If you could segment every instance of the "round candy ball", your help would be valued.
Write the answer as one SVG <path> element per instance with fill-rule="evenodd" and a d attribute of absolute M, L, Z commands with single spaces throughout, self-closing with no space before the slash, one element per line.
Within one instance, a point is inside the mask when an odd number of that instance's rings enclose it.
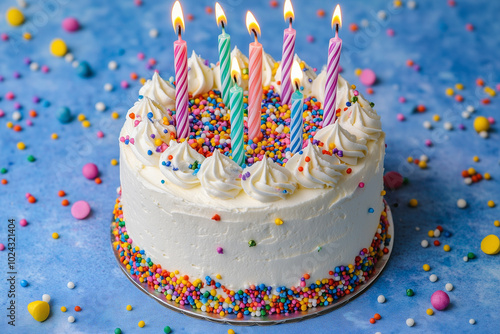
<path fill-rule="evenodd" d="M 28 282 L 26 280 L 22 280 L 21 279 L 20 284 L 22 287 L 27 287 L 28 286 Z"/>
<path fill-rule="evenodd" d="M 80 77 L 85 78 L 90 77 L 92 74 L 92 70 L 88 62 L 84 61 L 80 61 L 76 69 L 77 73 Z"/>
<path fill-rule="evenodd" d="M 57 110 L 56 116 L 60 123 L 65 124 L 71 122 L 72 118 L 71 112 L 69 108 L 67 107 L 62 107 Z"/>
<path fill-rule="evenodd" d="M 360 79 L 361 83 L 366 86 L 371 86 L 375 84 L 376 80 L 376 76 L 373 70 L 369 69 L 365 69 L 361 72 Z"/>
<path fill-rule="evenodd" d="M 490 124 L 487 118 L 483 116 L 479 116 L 475 118 L 473 125 L 475 130 L 479 133 L 484 131 L 488 131 L 490 127 Z"/>
<path fill-rule="evenodd" d="M 443 310 L 447 308 L 450 303 L 450 299 L 447 293 L 441 290 L 437 290 L 439 291 L 434 292 L 431 297 L 431 303 L 433 307 L 437 310 Z"/>
<path fill-rule="evenodd" d="M 74 32 L 80 29 L 80 25 L 77 19 L 73 17 L 67 17 L 69 18 L 65 18 L 62 22 L 62 28 L 68 32 Z"/>
<path fill-rule="evenodd" d="M 90 213 L 91 209 L 89 205 L 86 201 L 81 200 L 74 203 L 71 209 L 71 214 L 72 214 L 74 218 L 81 220 L 86 218 Z"/>
<path fill-rule="evenodd" d="M 82 173 L 84 177 L 90 180 L 94 180 L 97 176 L 98 178 L 99 172 L 98 167 L 93 163 L 88 163 L 84 165 L 82 169 Z"/>
<path fill-rule="evenodd" d="M 497 236 L 492 234 L 487 236 L 482 240 L 481 245 L 481 250 L 486 254 L 490 255 L 494 255 L 500 252 L 500 240 Z M 468 257 L 471 258 L 475 258 L 473 257 Z"/>
<path fill-rule="evenodd" d="M 50 51 L 53 55 L 57 57 L 61 57 L 65 56 L 68 50 L 66 43 L 61 39 L 55 39 L 51 42 L 50 47 Z"/>
<path fill-rule="evenodd" d="M 7 10 L 6 15 L 6 19 L 9 24 L 13 26 L 19 26 L 23 24 L 25 20 L 24 14 L 17 8 L 13 7 L 12 7 Z"/>

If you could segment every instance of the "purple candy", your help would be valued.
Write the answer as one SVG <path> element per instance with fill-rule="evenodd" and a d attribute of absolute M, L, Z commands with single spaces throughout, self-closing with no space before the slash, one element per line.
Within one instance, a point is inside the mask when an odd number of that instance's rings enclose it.
<path fill-rule="evenodd" d="M 80 29 L 80 25 L 77 19 L 73 17 L 68 17 L 62 21 L 62 28 L 68 32 L 74 32 Z"/>
<path fill-rule="evenodd" d="M 91 180 L 95 179 L 99 174 L 99 172 L 98 168 L 95 164 L 91 163 L 87 163 L 87 164 L 83 166 L 82 171 L 83 176 L 88 179 Z"/>

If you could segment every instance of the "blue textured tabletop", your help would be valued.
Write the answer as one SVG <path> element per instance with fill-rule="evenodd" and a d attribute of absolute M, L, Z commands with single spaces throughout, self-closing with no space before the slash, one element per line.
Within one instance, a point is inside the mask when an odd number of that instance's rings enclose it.
<path fill-rule="evenodd" d="M 119 168 L 109 163 L 119 155 L 118 136 L 126 111 L 137 98 L 140 82 L 129 77 L 132 72 L 149 79 L 156 68 L 167 77 L 173 74 L 173 41 L 175 37 L 170 20 L 171 1 L 143 0 L 139 7 L 133 0 L 27 0 L 29 6 L 21 8 L 26 20 L 23 26 L 12 27 L 2 18 L 0 25 L 0 87 L 0 154 L 1 179 L 0 190 L 0 242 L 8 247 L 8 218 L 16 219 L 16 268 L 15 298 L 8 297 L 8 249 L 0 253 L 1 333 L 112 333 L 117 326 L 125 333 L 140 332 L 161 333 L 167 324 L 176 333 L 226 333 L 231 327 L 238 333 L 270 333 L 393 332 L 496 332 L 500 324 L 500 257 L 487 255 L 479 247 L 484 236 L 500 233 L 493 221 L 500 219 L 498 206 L 490 208 L 487 201 L 499 202 L 499 133 L 494 123 L 486 140 L 473 129 L 476 116 L 498 117 L 499 98 L 488 95 L 500 89 L 500 46 L 499 1 L 431 0 L 404 1 L 374 0 L 341 0 L 344 23 L 341 33 L 345 45 L 341 60 L 344 76 L 375 103 L 387 135 L 386 171 L 399 171 L 409 182 L 386 196 L 395 219 L 395 245 L 390 262 L 378 281 L 357 299 L 332 313 L 310 320 L 271 327 L 236 327 L 195 320 L 166 309 L 136 289 L 118 269 L 109 241 L 109 226 L 119 180 Z M 233 43 L 245 51 L 251 39 L 244 25 L 245 10 L 252 9 L 262 28 L 262 45 L 275 59 L 280 60 L 283 23 L 281 0 L 275 8 L 269 0 L 220 0 L 227 13 Z M 335 2 L 295 0 L 297 43 L 296 51 L 305 62 L 320 69 L 326 61 L 328 41 L 331 37 L 330 20 Z M 212 1 L 183 0 L 187 20 L 185 37 L 190 53 L 192 49 L 210 61 L 216 63 L 218 28 L 205 6 L 214 6 Z M 79 77 L 71 63 L 51 55 L 49 45 L 54 38 L 63 38 L 77 62 L 86 60 L 95 74 L 87 80 Z M 41 324 L 27 313 L 27 305 L 44 294 L 50 294 L 51 316 Z M 446 283 L 452 283 L 451 306 L 430 316 L 425 311 L 431 307 L 430 296 L 435 290 L 444 290 Z M 79 221 L 72 217 L 69 206 L 62 206 L 58 191 L 63 189 L 70 203 L 85 199 L 93 209 L 90 218 Z M 92 125 L 85 129 L 77 119 L 63 126 L 56 118 L 57 109 L 66 105 L 75 117 L 83 113 Z M 371 68 L 379 78 L 370 96 L 354 72 L 358 68 Z M 81 167 L 90 161 L 98 164 L 102 185 L 83 178 Z M 461 172 L 473 166 L 484 177 L 488 172 L 492 178 L 466 185 Z M 77 17 L 82 29 L 70 34 L 60 26 L 64 18 Z M 8 326 L 7 308 L 12 298 L 16 303 L 16 328 Z M 418 159 L 424 154 L 429 158 L 426 170 L 406 160 L 409 156 Z M 9 7 L 19 5 L 13 0 L 2 0 L 0 10 L 3 18 Z M 438 239 L 427 235 L 440 224 L 445 231 Z M 463 113 L 469 105 L 477 110 L 467 119 Z M 383 317 L 373 325 L 368 321 L 376 312 Z M 104 112 L 95 111 L 98 101 L 108 106 Z M 465 199 L 468 207 L 460 210 L 456 200 Z M 111 93 L 102 88 L 109 82 L 116 88 Z M 108 70 L 108 62 L 117 61 L 118 69 Z M 407 205 L 412 198 L 419 200 L 417 208 Z M 28 192 L 37 199 L 32 205 L 25 196 Z M 470 252 L 477 258 L 464 262 L 463 258 Z M 455 97 L 446 95 L 446 88 L 454 88 Z M 406 319 L 413 318 L 416 326 L 407 327 Z M 77 285 L 73 290 L 65 287 L 70 280 Z M 384 295 L 387 301 L 379 305 L 377 296 Z M 434 284 L 428 279 L 432 273 L 439 278 Z M 157 29 L 158 37 L 150 37 L 150 30 Z M 406 296 L 406 289 L 413 289 L 414 297 Z M 427 240 L 431 246 L 423 248 L 420 241 Z M 445 243 L 452 248 L 448 253 L 442 249 Z M 418 105 L 426 106 L 424 112 L 416 111 Z M 21 141 L 27 146 L 24 150 L 17 149 Z M 431 271 L 423 271 L 423 264 L 430 265 Z M 17 132 L 9 123 L 22 126 Z M 22 287 L 19 280 L 27 280 L 28 286 Z M 119 114 L 118 120 L 111 117 L 114 110 Z M 318 12 L 322 8 L 327 13 L 321 18 Z M 52 239 L 52 232 L 59 233 L 59 239 Z M 433 125 L 430 130 L 423 125 L 426 121 Z M 74 316 L 77 321 L 69 323 L 67 317 Z M 477 78 L 484 80 L 484 87 L 478 85 Z M 76 304 L 83 309 L 79 312 L 73 311 Z M 16 108 L 23 116 L 17 121 Z M 150 58 L 157 64 L 147 67 Z M 448 121 L 454 130 L 445 130 Z M 120 87 L 123 80 L 131 87 Z M 147 326 L 138 328 L 141 319 Z M 454 87 L 463 83 L 463 91 Z M 146 59 L 137 58 L 142 51 Z"/>

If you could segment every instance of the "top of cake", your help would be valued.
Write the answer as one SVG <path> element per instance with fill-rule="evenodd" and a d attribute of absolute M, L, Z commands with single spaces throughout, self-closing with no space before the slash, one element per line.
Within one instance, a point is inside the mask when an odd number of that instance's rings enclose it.
<path fill-rule="evenodd" d="M 242 167 L 231 159 L 231 138 L 230 109 L 224 105 L 220 95 L 220 65 L 210 65 L 193 51 L 188 61 L 189 120 L 190 124 L 189 136 L 185 139 L 177 139 L 174 125 L 175 115 L 175 86 L 173 78 L 165 80 L 156 72 L 139 91 L 139 99 L 128 112 L 119 140 L 128 146 L 143 167 L 158 168 L 162 176 L 156 181 L 166 186 L 172 185 L 185 189 L 200 186 L 209 197 L 221 199 L 231 199 L 243 193 L 260 202 L 270 202 L 284 199 L 303 188 L 311 189 L 336 188 L 341 176 L 349 173 L 367 153 L 371 142 L 376 141 L 382 134 L 380 117 L 366 99 L 339 75 L 336 108 L 338 118 L 336 122 L 323 128 L 322 122 L 326 75 L 325 68 L 319 75 L 295 54 L 295 60 L 300 64 L 303 74 L 300 84 L 300 90 L 304 95 L 303 126 L 303 149 L 294 155 L 290 150 L 290 123 L 291 112 L 289 106 L 280 102 L 281 70 L 280 64 L 264 51 L 263 58 L 263 94 L 261 122 L 262 139 L 247 143 L 247 128 L 245 125 L 244 142 L 245 161 Z M 244 104 L 245 124 L 247 117 L 248 59 L 236 46 L 230 56 L 237 61 L 243 72 L 236 82 L 245 90 Z"/>

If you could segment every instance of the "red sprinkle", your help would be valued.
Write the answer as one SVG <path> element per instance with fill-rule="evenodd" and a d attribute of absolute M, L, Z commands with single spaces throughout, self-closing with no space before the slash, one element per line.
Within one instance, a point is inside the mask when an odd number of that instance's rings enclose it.
<path fill-rule="evenodd" d="M 211 219 L 216 221 L 220 221 L 221 218 L 220 217 L 218 214 L 215 214 Z"/>

